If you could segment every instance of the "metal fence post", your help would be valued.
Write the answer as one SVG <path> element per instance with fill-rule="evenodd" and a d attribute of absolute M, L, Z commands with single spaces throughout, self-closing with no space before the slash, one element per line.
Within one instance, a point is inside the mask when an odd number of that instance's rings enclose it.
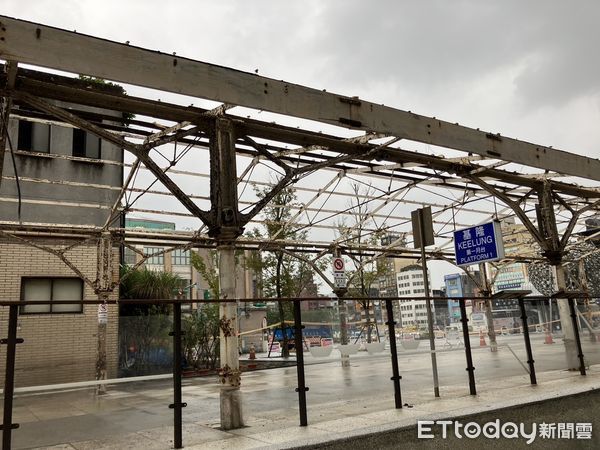
<path fill-rule="evenodd" d="M 470 393 L 472 395 L 476 395 L 476 387 L 474 373 L 475 368 L 473 366 L 470 339 L 468 327 L 468 319 L 466 313 L 465 300 L 460 298 L 459 303 L 460 309 L 464 343 L 465 347 L 465 353 L 467 365 L 466 369 L 468 373 Z"/>
<path fill-rule="evenodd" d="M 578 356 L 580 364 L 580 371 L 581 375 L 586 375 L 585 363 L 584 358 L 580 337 L 579 330 L 579 325 L 577 319 L 575 304 L 576 300 L 572 298 L 568 298 L 568 303 L 574 329 L 574 335 L 577 347 L 578 352 Z"/>
<path fill-rule="evenodd" d="M 298 392 L 300 422 L 300 426 L 307 426 L 307 414 L 306 393 L 309 389 L 305 384 L 305 379 L 303 351 L 302 327 L 300 301 L 296 299 L 294 301 L 294 337 L 297 366 L 297 374 L 298 386 L 295 391 Z"/>
<path fill-rule="evenodd" d="M 174 448 L 178 449 L 183 448 L 182 439 L 182 408 L 188 405 L 182 402 L 182 361 L 181 357 L 182 351 L 182 337 L 183 333 L 181 329 L 181 303 L 173 303 L 173 331 L 169 333 L 173 338 L 173 403 L 168 406 L 174 410 Z"/>
<path fill-rule="evenodd" d="M 5 374 L 3 411 L 2 438 L 2 446 L 3 450 L 11 450 L 11 444 L 12 430 L 18 428 L 19 424 L 12 424 L 14 385 L 15 360 L 16 352 L 16 344 L 24 342 L 22 338 L 17 338 L 17 326 L 18 322 L 19 304 L 9 305 L 9 312 L 8 335 L 6 339 L 1 339 L 0 344 L 7 344 L 6 353 L 6 365 Z"/>
<path fill-rule="evenodd" d="M 527 362 L 529 366 L 530 381 L 532 385 L 537 384 L 535 368 L 530 339 L 528 322 L 526 312 L 525 306 L 523 297 L 518 299 L 519 307 L 521 312 L 521 316 L 523 327 L 523 332 L 526 350 L 528 359 Z"/>
<path fill-rule="evenodd" d="M 396 409 L 402 409 L 402 404 L 400 382 L 401 377 L 399 372 L 395 331 L 395 326 L 396 322 L 394 321 L 393 312 L 392 300 L 385 299 L 387 315 L 388 334 L 390 342 L 390 347 L 392 370 L 393 377 L 391 377 L 394 387 L 394 396 Z"/>

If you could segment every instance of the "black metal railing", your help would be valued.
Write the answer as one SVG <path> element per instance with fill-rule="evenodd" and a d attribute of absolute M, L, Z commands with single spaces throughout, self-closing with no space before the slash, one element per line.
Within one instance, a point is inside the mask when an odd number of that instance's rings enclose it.
<path fill-rule="evenodd" d="M 169 333 L 172 337 L 173 353 L 173 402 L 168 406 L 173 409 L 174 439 L 174 448 L 183 448 L 182 433 L 182 409 L 187 405 L 182 400 L 182 304 L 265 302 L 274 301 L 274 299 L 253 299 L 195 300 L 112 300 L 52 301 L 53 304 L 75 304 L 90 305 L 104 303 L 113 304 L 140 303 L 160 305 L 173 305 L 173 331 Z M 12 430 L 18 428 L 19 424 L 13 423 L 13 403 L 15 384 L 15 365 L 17 345 L 23 343 L 23 339 L 17 337 L 19 309 L 26 305 L 40 305 L 45 303 L 38 301 L 12 301 L 2 300 L 0 307 L 9 307 L 7 335 L 0 343 L 6 345 L 6 353 L 4 387 L 4 405 L 2 431 L 3 435 L 3 449 L 11 449 Z M 297 386 L 300 426 L 308 425 L 307 412 L 307 392 L 303 346 L 303 331 L 301 301 L 323 300 L 322 296 L 317 298 L 285 299 L 280 300 L 293 303 L 297 377 Z M 426 300 L 422 298 L 384 298 L 385 304 L 390 345 L 391 365 L 391 378 L 396 408 L 402 408 L 401 380 L 396 343 L 396 334 L 393 301 L 412 300 Z M 476 395 L 477 391 L 466 306 L 466 301 L 484 301 L 489 298 L 477 297 L 462 297 L 450 299 L 459 302 L 469 390 L 471 395 Z M 548 300 L 548 297 L 533 296 L 529 297 L 515 296 L 520 310 L 531 385 L 537 384 L 534 361 L 529 332 L 528 318 L 526 312 L 525 303 L 531 301 Z M 586 374 L 584 357 L 580 338 L 576 307 L 576 297 L 562 292 L 559 301 L 568 301 L 574 328 L 581 375 Z M 345 297 L 346 302 L 354 299 Z M 506 294 L 504 298 L 510 298 L 510 294 Z"/>

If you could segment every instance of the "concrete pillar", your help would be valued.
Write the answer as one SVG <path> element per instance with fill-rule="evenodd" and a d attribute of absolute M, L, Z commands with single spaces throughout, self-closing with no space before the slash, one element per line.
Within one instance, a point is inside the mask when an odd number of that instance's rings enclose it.
<path fill-rule="evenodd" d="M 573 325 L 570 315 L 569 305 L 567 300 L 558 298 L 556 302 L 558 308 L 560 321 L 563 334 L 563 340 L 565 348 L 565 353 L 568 370 L 579 370 L 579 363 L 578 354 Z M 558 265 L 554 266 L 557 291 L 567 291 L 566 275 L 561 262 Z"/>
<path fill-rule="evenodd" d="M 485 302 L 485 311 L 488 330 L 488 335 L 490 342 L 490 352 L 497 352 L 497 340 L 495 331 L 494 326 L 493 315 L 492 300 L 488 298 Z"/>
<path fill-rule="evenodd" d="M 486 299 L 484 308 L 485 312 L 488 331 L 488 335 L 490 342 L 490 352 L 497 352 L 497 342 L 493 317 L 493 305 L 491 299 Z M 481 277 L 482 286 L 481 295 L 488 298 L 491 294 L 491 287 L 488 279 L 486 263 L 480 263 L 479 266 Z"/>
<path fill-rule="evenodd" d="M 240 387 L 241 381 L 241 374 L 239 368 L 237 308 L 237 303 L 221 303 L 219 307 L 219 315 L 221 319 L 220 332 L 220 380 L 221 384 L 220 395 L 220 406 L 221 428 L 225 430 L 235 429 L 244 426 L 242 410 L 242 403 Z M 234 246 L 220 246 L 218 250 L 219 256 L 219 269 L 220 299 L 236 298 L 236 271 Z"/>
<path fill-rule="evenodd" d="M 340 325 L 340 340 L 342 345 L 348 344 L 347 327 L 346 305 L 343 299 L 343 293 L 338 293 L 338 306 Z M 350 367 L 350 360 L 349 355 L 345 354 L 341 354 L 341 367 Z"/>

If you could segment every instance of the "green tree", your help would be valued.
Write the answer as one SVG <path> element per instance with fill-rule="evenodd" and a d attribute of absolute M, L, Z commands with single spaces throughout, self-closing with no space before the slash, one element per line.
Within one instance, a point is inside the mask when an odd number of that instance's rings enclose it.
<path fill-rule="evenodd" d="M 309 287 L 314 281 L 314 271 L 309 264 L 296 258 L 288 252 L 277 247 L 268 250 L 252 252 L 246 259 L 246 267 L 254 271 L 257 275 L 259 288 L 262 292 L 264 297 L 279 299 L 300 297 L 303 291 Z M 249 233 L 250 237 L 258 238 L 270 241 L 278 240 L 285 241 L 299 241 L 306 240 L 308 234 L 306 230 L 300 230 L 298 226 L 290 222 L 293 207 L 297 205 L 297 197 L 293 187 L 289 186 L 280 191 L 263 210 L 265 220 L 262 229 L 255 228 Z M 289 357 L 288 340 L 285 321 L 293 320 L 293 307 L 291 303 L 277 300 L 277 314 L 268 313 L 267 320 L 271 323 L 279 322 L 283 333 L 283 345 L 282 356 Z M 256 193 L 259 198 L 263 198 L 270 191 L 272 186 L 268 186 L 263 189 L 256 188 Z"/>
<path fill-rule="evenodd" d="M 193 367 L 199 369 L 207 368 L 214 369 L 219 359 L 219 304 L 199 301 L 194 314 L 185 317 L 183 324 L 184 336 L 183 341 L 184 353 L 189 364 Z M 217 269 L 219 265 L 217 250 L 208 250 L 206 258 L 195 252 L 191 251 L 191 264 L 209 286 L 210 299 L 220 299 L 219 275 Z"/>
<path fill-rule="evenodd" d="M 371 336 L 373 325 L 373 319 L 371 315 L 372 297 L 380 279 L 388 275 L 390 268 L 381 257 L 373 260 L 370 256 L 365 256 L 364 252 L 360 251 L 351 257 L 351 266 L 347 272 L 348 288 L 347 296 L 358 300 L 356 300 L 365 312 L 365 322 L 367 342 L 371 342 Z M 371 188 L 363 189 L 357 184 L 352 185 L 355 196 L 350 202 L 351 218 L 349 222 L 341 221 L 337 225 L 340 241 L 345 244 L 360 248 L 364 246 L 375 246 L 379 244 L 382 233 L 378 231 L 371 215 L 371 211 L 365 198 L 373 193 Z"/>
<path fill-rule="evenodd" d="M 196 369 L 215 369 L 219 358 L 219 307 L 217 303 L 200 303 L 196 311 L 192 314 L 186 315 L 183 319 L 182 327 L 184 334 L 182 340 L 183 350 L 186 360 L 190 366 Z"/>
<path fill-rule="evenodd" d="M 218 252 L 215 250 L 208 250 L 208 255 L 207 260 L 194 251 L 191 252 L 191 264 L 206 282 L 209 288 L 210 297 L 213 299 L 220 299 L 220 289 L 218 271 L 217 272 L 218 264 Z"/>

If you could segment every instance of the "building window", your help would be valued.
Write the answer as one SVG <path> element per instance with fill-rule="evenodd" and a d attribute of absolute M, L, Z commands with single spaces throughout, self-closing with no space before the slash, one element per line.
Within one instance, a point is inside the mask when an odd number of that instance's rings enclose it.
<path fill-rule="evenodd" d="M 99 159 L 100 157 L 101 141 L 99 137 L 80 129 L 73 129 L 72 155 L 76 157 L 81 157 Z"/>
<path fill-rule="evenodd" d="M 164 265 L 164 254 L 154 256 L 150 257 L 146 260 L 146 264 L 149 265 Z M 144 254 L 147 255 L 151 255 L 158 252 L 163 251 L 163 248 L 159 247 L 144 247 Z"/>
<path fill-rule="evenodd" d="M 124 260 L 124 264 L 132 266 L 136 264 L 137 256 L 136 252 L 134 252 L 131 248 L 125 247 L 124 247 L 124 256 L 123 254 Z"/>
<path fill-rule="evenodd" d="M 18 125 L 18 133 L 17 150 L 40 152 L 48 153 L 50 145 L 50 126 L 45 124 L 31 122 L 29 121 L 19 120 Z"/>
<path fill-rule="evenodd" d="M 22 278 L 21 289 L 21 297 L 23 301 L 34 301 L 45 302 L 42 304 L 23 305 L 21 308 L 21 314 L 82 313 L 83 309 L 81 304 L 58 304 L 53 302 L 64 300 L 83 300 L 83 283 L 81 279 L 77 278 L 46 278 L 36 277 L 34 278 Z"/>
<path fill-rule="evenodd" d="M 172 251 L 172 265 L 180 265 L 189 266 L 190 264 L 190 251 L 188 250 L 176 249 Z"/>

